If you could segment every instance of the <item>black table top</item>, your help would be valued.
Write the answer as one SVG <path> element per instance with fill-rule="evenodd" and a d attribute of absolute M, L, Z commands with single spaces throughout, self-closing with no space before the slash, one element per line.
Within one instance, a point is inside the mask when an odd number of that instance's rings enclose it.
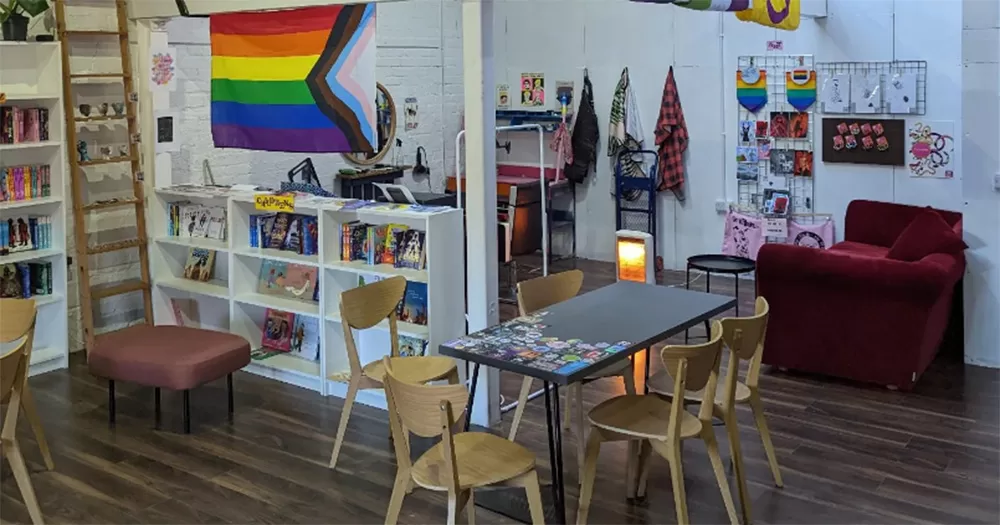
<path fill-rule="evenodd" d="M 735 305 L 735 298 L 676 288 L 623 281 L 592 291 L 528 316 L 521 317 L 443 344 L 439 348 L 440 354 L 526 375 L 561 385 L 574 383 L 602 368 L 727 310 Z"/>
<path fill-rule="evenodd" d="M 720 254 L 705 254 L 703 255 L 696 255 L 688 258 L 688 263 L 689 267 L 711 272 L 740 274 L 753 271 L 757 268 L 754 260 L 742 257 Z"/>

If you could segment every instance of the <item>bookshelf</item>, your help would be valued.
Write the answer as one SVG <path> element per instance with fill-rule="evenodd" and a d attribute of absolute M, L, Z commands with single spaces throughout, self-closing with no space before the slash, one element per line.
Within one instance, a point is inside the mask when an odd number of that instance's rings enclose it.
<path fill-rule="evenodd" d="M 316 217 L 318 229 L 318 254 L 308 255 L 250 246 L 251 215 L 264 213 L 256 210 L 252 192 L 215 195 L 197 190 L 157 189 L 150 204 L 151 265 L 154 287 L 154 314 L 158 325 L 176 323 L 170 299 L 182 299 L 197 312 L 200 326 L 239 334 L 259 348 L 266 309 L 277 309 L 316 319 L 319 327 L 319 361 L 311 361 L 287 354 L 254 361 L 243 370 L 316 391 L 328 396 L 344 397 L 349 366 L 339 308 L 339 293 L 359 285 L 359 278 L 401 276 L 427 285 L 427 325 L 398 322 L 399 335 L 426 340 L 428 355 L 435 355 L 440 344 L 465 333 L 465 299 L 461 211 L 450 209 L 426 213 L 384 208 L 340 209 L 343 200 L 311 198 L 297 200 L 294 213 Z M 341 261 L 341 225 L 356 220 L 372 224 L 402 224 L 425 232 L 426 268 L 422 270 L 395 268 L 391 265 L 368 265 L 358 261 Z M 260 267 L 268 260 L 316 267 L 319 277 L 319 302 L 303 301 L 256 292 Z M 227 208 L 227 241 L 167 236 L 170 203 L 183 201 Z M 363 364 L 387 355 L 390 345 L 387 320 L 370 329 L 354 333 Z M 184 262 L 191 247 L 217 250 L 213 279 L 206 283 L 181 278 Z M 385 409 L 382 391 L 360 391 L 357 401 Z"/>
<path fill-rule="evenodd" d="M 49 140 L 0 145 L 0 170 L 6 167 L 48 165 L 50 174 L 49 195 L 27 199 L 0 201 L 0 221 L 30 216 L 51 218 L 51 241 L 48 248 L 14 252 L 0 256 L 0 266 L 21 263 L 51 263 L 52 294 L 34 296 L 38 310 L 38 318 L 29 374 L 34 375 L 64 368 L 68 365 L 69 343 L 66 242 L 67 230 L 66 217 L 69 201 L 66 197 L 68 163 L 65 136 L 62 96 L 61 44 L 57 42 L 0 42 L 0 62 L 3 72 L 0 76 L 0 91 L 7 99 L 2 105 L 23 108 L 44 108 L 48 110 Z"/>

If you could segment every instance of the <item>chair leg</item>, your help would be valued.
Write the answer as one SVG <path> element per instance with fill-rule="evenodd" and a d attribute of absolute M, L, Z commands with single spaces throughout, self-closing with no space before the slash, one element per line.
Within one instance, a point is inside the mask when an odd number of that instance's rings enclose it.
<path fill-rule="evenodd" d="M 648 440 L 643 440 L 639 446 L 639 453 L 637 463 L 637 473 L 635 481 L 636 487 L 636 502 L 639 503 L 645 499 L 648 476 L 650 468 L 650 460 L 652 447 Z"/>
<path fill-rule="evenodd" d="M 352 377 L 346 394 L 334 446 L 328 468 L 335 469 L 339 455 L 355 398 L 360 385 L 360 378 Z"/>
<path fill-rule="evenodd" d="M 158 387 L 154 389 L 154 406 L 155 428 L 160 430 L 161 424 L 161 389 Z"/>
<path fill-rule="evenodd" d="M 234 401 L 233 378 L 233 374 L 231 373 L 227 375 L 227 383 L 228 405 L 228 414 L 231 421 L 234 414 Z"/>
<path fill-rule="evenodd" d="M 16 482 L 28 511 L 33 524 L 38 525 L 43 525 L 43 521 L 42 514 L 35 495 L 30 479 L 28 470 L 25 463 L 18 444 L 16 440 L 12 439 L 3 443 L 2 449 L 10 464 Z"/>
<path fill-rule="evenodd" d="M 718 445 L 712 427 L 708 427 L 702 430 L 702 438 L 706 445 L 707 452 L 712 465 L 715 476 L 720 489 L 724 504 L 728 515 L 732 525 L 739 525 L 739 519 L 737 516 L 727 478 L 724 470 L 724 466 L 720 455 Z"/>
<path fill-rule="evenodd" d="M 183 390 L 183 419 L 184 433 L 189 435 L 191 431 L 190 410 L 190 390 Z"/>
<path fill-rule="evenodd" d="M 448 510 L 447 525 L 456 525 L 457 521 L 457 515 L 459 511 L 459 497 L 457 493 L 449 491 L 448 496 L 448 504 L 447 508 Z"/>
<path fill-rule="evenodd" d="M 730 451 L 740 499 L 743 522 L 748 525 L 751 521 L 750 497 L 747 489 L 743 465 L 743 461 L 740 444 L 735 410 L 731 410 L 724 414 L 724 420 L 726 427 L 730 445 Z"/>
<path fill-rule="evenodd" d="M 674 443 L 671 447 L 671 453 L 668 459 L 671 475 L 671 480 L 674 496 L 678 525 L 685 525 L 689 524 L 689 520 L 686 499 L 686 492 L 684 482 L 682 461 L 679 443 Z"/>
<path fill-rule="evenodd" d="M 521 476 L 520 482 L 526 493 L 532 525 L 544 525 L 545 521 L 544 508 L 541 495 L 540 486 L 536 470 L 533 470 Z"/>
<path fill-rule="evenodd" d="M 511 442 L 515 440 L 517 431 L 530 394 L 533 379 L 527 376 L 523 378 L 520 392 L 518 398 L 518 405 L 517 405 L 508 438 Z"/>
<path fill-rule="evenodd" d="M 115 413 L 116 409 L 115 404 L 115 384 L 114 380 L 109 380 L 108 383 L 109 400 L 108 404 L 109 416 L 109 426 L 115 426 Z"/>
<path fill-rule="evenodd" d="M 408 492 L 407 488 L 410 483 L 410 473 L 402 468 L 398 468 L 385 520 L 385 525 L 396 525 L 403 501 Z"/>
<path fill-rule="evenodd" d="M 776 487 L 783 487 L 783 482 L 776 457 L 776 455 L 764 414 L 762 402 L 757 391 L 752 390 L 751 395 L 749 400 L 755 420 L 775 482 Z"/>
<path fill-rule="evenodd" d="M 48 470 L 54 470 L 54 463 L 46 440 L 41 422 L 29 388 L 26 384 L 22 389 L 21 394 L 21 405 L 38 444 L 46 466 Z"/>
<path fill-rule="evenodd" d="M 467 516 L 467 523 L 470 525 L 475 525 L 475 510 L 473 489 L 469 489 L 464 491 L 459 494 L 457 509 L 458 513 L 465 509 Z"/>
<path fill-rule="evenodd" d="M 577 524 L 580 525 L 587 523 L 590 503 L 592 498 L 595 479 L 600 448 L 603 438 L 601 432 L 595 428 L 591 430 L 587 443 L 587 453 L 584 468 L 581 474 L 581 489 L 579 499 L 579 504 L 577 518 Z"/>

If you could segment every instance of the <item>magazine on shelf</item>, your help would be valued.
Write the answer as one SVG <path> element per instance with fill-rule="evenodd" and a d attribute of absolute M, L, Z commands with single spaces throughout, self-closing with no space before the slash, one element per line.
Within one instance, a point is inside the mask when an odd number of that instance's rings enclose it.
<path fill-rule="evenodd" d="M 421 338 L 404 335 L 399 335 L 397 339 L 399 352 L 400 357 L 412 357 L 425 355 L 427 346 L 427 341 Z"/>
<path fill-rule="evenodd" d="M 406 287 L 404 298 L 399 307 L 398 316 L 399 320 L 405 322 L 420 325 L 427 325 L 428 316 L 427 307 L 427 283 L 408 281 Z"/>
<path fill-rule="evenodd" d="M 319 320 L 313 317 L 297 315 L 295 321 L 291 337 L 290 353 L 296 356 L 307 360 L 314 361 L 319 360 Z"/>
<path fill-rule="evenodd" d="M 263 347 L 284 352 L 290 351 L 291 347 L 291 342 L 292 330 L 294 326 L 294 314 L 269 308 L 265 313 L 264 323 L 261 343 Z"/>
<path fill-rule="evenodd" d="M 206 282 L 211 278 L 213 271 L 216 251 L 202 248 L 192 248 L 189 253 L 183 272 L 183 277 L 187 279 Z"/>

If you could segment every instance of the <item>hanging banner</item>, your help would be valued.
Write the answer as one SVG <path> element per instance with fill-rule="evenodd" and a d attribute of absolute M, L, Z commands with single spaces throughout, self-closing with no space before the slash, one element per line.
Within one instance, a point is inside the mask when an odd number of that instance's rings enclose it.
<path fill-rule="evenodd" d="M 767 101 L 766 71 L 760 70 L 752 66 L 737 71 L 736 77 L 737 97 L 739 103 L 749 111 L 753 113 L 757 112 L 766 105 Z"/>
<path fill-rule="evenodd" d="M 814 104 L 817 98 L 816 77 L 816 72 L 802 69 L 786 72 L 786 90 L 788 103 L 800 112 L 805 111 Z"/>

